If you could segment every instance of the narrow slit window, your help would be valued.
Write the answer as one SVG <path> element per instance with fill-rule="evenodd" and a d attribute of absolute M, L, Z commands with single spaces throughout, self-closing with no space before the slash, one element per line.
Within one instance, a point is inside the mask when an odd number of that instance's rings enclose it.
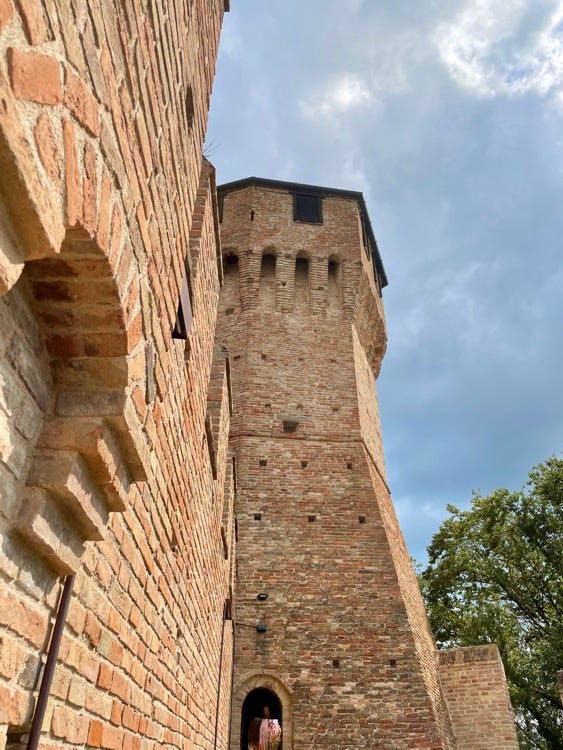
<path fill-rule="evenodd" d="M 187 86 L 186 101 L 186 117 L 189 131 L 191 132 L 194 126 L 195 114 L 194 100 L 192 87 L 189 85 Z"/>
<path fill-rule="evenodd" d="M 295 266 L 294 311 L 300 313 L 308 313 L 309 309 L 309 262 L 307 258 L 297 256 Z"/>
<path fill-rule="evenodd" d="M 222 300 L 225 307 L 225 315 L 231 315 L 240 309 L 240 293 L 239 270 L 239 259 L 237 255 L 233 254 L 223 255 L 223 281 Z"/>
<path fill-rule="evenodd" d="M 272 253 L 265 253 L 262 257 L 261 263 L 259 296 L 261 304 L 275 306 L 276 298 L 276 256 Z"/>
<path fill-rule="evenodd" d="M 213 479 L 217 479 L 217 463 L 216 446 L 214 441 L 210 415 L 208 414 L 205 421 L 205 436 L 208 448 L 209 455 Z"/>
<path fill-rule="evenodd" d="M 185 265 L 181 284 L 179 298 L 176 320 L 172 333 L 173 338 L 187 341 L 193 317 L 187 271 Z"/>
<path fill-rule="evenodd" d="M 341 267 L 339 262 L 335 257 L 330 257 L 328 264 L 327 295 L 327 307 L 329 316 L 334 314 L 341 309 L 342 304 L 341 281 Z"/>

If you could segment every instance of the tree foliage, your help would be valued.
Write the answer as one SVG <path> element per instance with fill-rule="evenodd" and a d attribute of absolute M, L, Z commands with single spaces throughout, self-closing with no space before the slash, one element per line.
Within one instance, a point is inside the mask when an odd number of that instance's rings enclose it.
<path fill-rule="evenodd" d="M 563 669 L 563 458 L 552 457 L 531 470 L 526 486 L 516 493 L 500 488 L 485 498 L 475 494 L 469 511 L 448 506 L 449 516 L 442 524 L 428 548 L 429 564 L 419 577 L 431 624 L 439 647 L 461 646 L 495 642 L 499 647 L 504 663 L 522 750 L 561 750 L 563 746 L 562 706 L 557 686 L 557 671 Z"/>

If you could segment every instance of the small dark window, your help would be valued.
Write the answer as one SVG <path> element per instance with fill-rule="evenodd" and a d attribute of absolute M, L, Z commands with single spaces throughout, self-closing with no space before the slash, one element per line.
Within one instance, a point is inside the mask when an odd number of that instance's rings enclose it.
<path fill-rule="evenodd" d="M 187 340 L 192 321 L 192 309 L 191 305 L 189 284 L 187 272 L 187 268 L 185 267 L 180 290 L 179 301 L 176 320 L 172 333 L 172 337 L 176 339 Z"/>
<path fill-rule="evenodd" d="M 322 196 L 305 194 L 294 194 L 294 221 L 320 224 L 323 222 L 322 213 Z"/>
<path fill-rule="evenodd" d="M 316 521 L 316 515 L 310 515 L 308 516 L 308 520 L 311 524 L 312 523 Z"/>
<path fill-rule="evenodd" d="M 332 663 L 333 668 L 339 668 L 340 666 L 340 659 L 334 659 L 333 658 Z"/>
<path fill-rule="evenodd" d="M 365 524 L 366 522 L 366 516 L 364 515 L 360 515 L 358 518 L 360 524 Z"/>
<path fill-rule="evenodd" d="M 186 115 L 188 127 L 189 131 L 191 131 L 194 125 L 195 113 L 194 100 L 192 88 L 188 84 L 186 95 Z"/>
<path fill-rule="evenodd" d="M 299 422 L 295 421 L 287 420 L 283 420 L 283 432 L 286 433 L 295 433 L 297 429 Z"/>
<path fill-rule="evenodd" d="M 262 519 L 262 514 L 260 513 L 255 513 L 254 516 L 254 520 L 257 521 L 261 521 Z"/>
<path fill-rule="evenodd" d="M 205 435 L 207 443 L 209 454 L 212 472 L 213 479 L 217 479 L 217 464 L 216 447 L 214 444 L 212 428 L 210 415 L 208 414 L 205 421 Z"/>
<path fill-rule="evenodd" d="M 265 459 L 260 459 L 259 461 L 259 465 L 263 467 L 267 465 L 267 460 Z"/>

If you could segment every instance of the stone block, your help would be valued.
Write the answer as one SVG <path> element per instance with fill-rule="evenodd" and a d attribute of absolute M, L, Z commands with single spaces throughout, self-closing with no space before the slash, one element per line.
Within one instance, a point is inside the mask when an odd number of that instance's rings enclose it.
<path fill-rule="evenodd" d="M 100 491 L 79 454 L 65 451 L 42 451 L 35 454 L 27 482 L 30 487 L 39 487 L 45 489 L 58 498 L 69 515 L 69 521 L 77 525 L 87 540 L 100 540 L 104 538 L 104 530 L 109 516 Z"/>
<path fill-rule="evenodd" d="M 86 85 L 82 79 L 71 71 L 67 69 L 64 91 L 64 104 L 69 111 L 84 128 L 92 135 L 96 137 L 100 134 L 98 103 L 90 90 Z"/>
<path fill-rule="evenodd" d="M 32 101 L 41 104 L 58 104 L 62 102 L 63 93 L 60 64 L 55 58 L 36 52 L 24 52 L 16 48 L 9 48 L 8 53 L 8 64 L 12 89 L 16 98 Z"/>

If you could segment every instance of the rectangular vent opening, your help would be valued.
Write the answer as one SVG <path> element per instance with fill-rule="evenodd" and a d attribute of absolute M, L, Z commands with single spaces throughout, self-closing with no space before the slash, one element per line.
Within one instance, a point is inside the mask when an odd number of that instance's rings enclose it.
<path fill-rule="evenodd" d="M 302 468 L 306 468 L 308 465 L 308 461 L 304 460 L 301 461 L 301 466 Z"/>
<path fill-rule="evenodd" d="M 267 466 L 267 460 L 265 459 L 261 459 L 259 460 L 259 464 L 262 468 L 263 467 Z"/>
<path fill-rule="evenodd" d="M 311 514 L 311 515 L 308 516 L 308 520 L 311 524 L 312 523 L 316 521 L 316 515 Z"/>
<path fill-rule="evenodd" d="M 291 420 L 283 420 L 283 432 L 286 433 L 295 433 L 297 430 L 299 423 L 299 422 Z"/>
<path fill-rule="evenodd" d="M 254 520 L 257 521 L 261 521 L 262 519 L 262 514 L 260 513 L 255 513 L 254 516 Z"/>
<path fill-rule="evenodd" d="M 360 515 L 358 518 L 360 524 L 365 524 L 366 522 L 366 516 L 364 515 Z"/>

